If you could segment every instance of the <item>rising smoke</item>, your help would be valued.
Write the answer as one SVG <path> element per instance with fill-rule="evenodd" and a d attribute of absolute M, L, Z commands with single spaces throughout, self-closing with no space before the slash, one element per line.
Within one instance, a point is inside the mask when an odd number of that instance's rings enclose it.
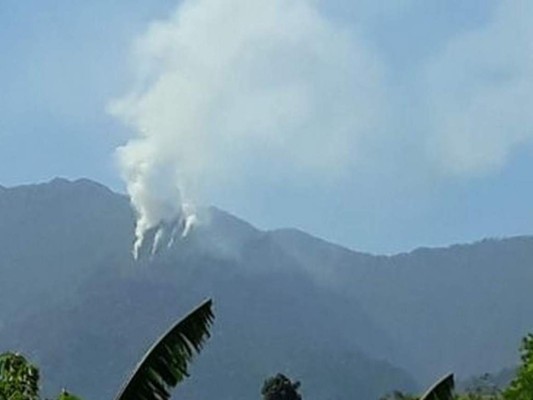
<path fill-rule="evenodd" d="M 139 79 L 127 95 L 113 102 L 110 111 L 131 126 L 136 135 L 117 151 L 120 165 L 137 216 L 135 257 L 143 244 L 146 231 L 162 225 L 173 226 L 171 234 L 158 232 L 153 248 L 170 243 L 191 228 L 195 216 L 194 208 L 209 188 L 229 184 L 251 169 L 259 168 L 288 176 L 302 174 L 335 174 L 359 159 L 359 151 L 372 127 L 376 125 L 378 104 L 380 104 L 380 66 L 375 57 L 352 33 L 325 17 L 314 0 L 184 0 L 170 19 L 154 22 L 134 45 L 134 60 Z"/>

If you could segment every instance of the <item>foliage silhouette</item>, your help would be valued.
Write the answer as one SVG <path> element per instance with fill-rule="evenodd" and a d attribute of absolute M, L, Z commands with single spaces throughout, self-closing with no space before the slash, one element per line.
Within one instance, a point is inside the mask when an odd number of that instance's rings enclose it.
<path fill-rule="evenodd" d="M 206 339 L 210 336 L 209 329 L 214 319 L 214 315 L 212 311 L 212 301 L 208 299 L 175 324 L 157 340 L 144 356 L 118 394 L 115 400 L 168 400 L 172 389 L 188 375 L 189 364 L 195 354 L 200 352 Z M 0 400 L 39 400 L 39 370 L 23 356 L 15 353 L 5 353 L 0 356 Z M 78 400 L 80 399 L 63 389 L 57 400 Z"/>
<path fill-rule="evenodd" d="M 454 400 L 454 389 L 455 385 L 454 380 L 454 375 L 451 373 L 446 375 L 435 383 L 433 386 L 428 389 L 426 393 L 422 396 L 420 400 Z"/>
<path fill-rule="evenodd" d="M 279 373 L 275 376 L 267 379 L 264 383 L 261 392 L 263 396 L 263 400 L 301 400 L 301 397 L 297 390 L 300 386 L 300 382 L 293 382 L 283 374 Z"/>
<path fill-rule="evenodd" d="M 504 398 L 507 400 L 533 400 L 533 334 L 531 333 L 522 339 L 521 354 L 521 361 L 522 363 L 518 369 L 516 378 L 512 381 L 510 385 L 504 392 Z"/>
<path fill-rule="evenodd" d="M 419 398 L 419 397 L 404 393 L 400 391 L 395 391 L 385 396 L 380 400 L 455 400 L 454 389 L 455 388 L 454 375 L 451 373 L 446 375 L 437 381 Z"/>
<path fill-rule="evenodd" d="M 214 315 L 212 311 L 212 300 L 208 299 L 178 322 L 158 340 L 148 351 L 137 366 L 132 374 L 116 397 L 116 400 L 169 400 L 171 390 L 188 375 L 188 366 L 195 353 L 200 352 L 206 339 L 210 336 L 209 329 L 214 319 Z"/>

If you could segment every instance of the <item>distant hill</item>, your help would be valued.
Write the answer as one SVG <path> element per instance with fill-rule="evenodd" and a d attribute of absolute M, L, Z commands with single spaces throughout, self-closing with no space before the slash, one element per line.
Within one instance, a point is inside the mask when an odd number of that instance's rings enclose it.
<path fill-rule="evenodd" d="M 522 337 L 533 329 L 533 237 L 519 237 L 504 239 L 486 239 L 476 243 L 432 249 L 422 248 L 409 253 L 392 256 L 373 256 L 349 251 L 295 230 L 283 230 L 270 233 L 271 237 L 305 266 L 318 281 L 326 281 L 337 293 L 355 298 L 364 311 L 383 329 L 392 336 L 397 346 L 405 351 L 403 362 L 393 357 L 389 359 L 410 371 L 425 385 L 439 372 L 451 370 L 464 377 L 498 371 L 505 367 L 512 367 L 518 363 L 518 349 Z"/>
<path fill-rule="evenodd" d="M 532 299 L 533 267 L 533 237 L 486 241 L 442 249 L 422 249 L 388 258 L 355 252 L 291 229 L 265 232 L 214 207 L 200 211 L 209 224 L 200 225 L 172 248 L 136 262 L 131 257 L 134 217 L 127 198 L 89 180 L 68 181 L 57 179 L 45 184 L 0 189 L 0 350 L 14 349 L 27 353 L 42 367 L 46 391 L 52 392 L 64 386 L 88 399 L 111 398 L 122 380 L 152 340 L 174 320 L 205 297 L 214 297 L 217 318 L 212 339 L 193 367 L 193 377 L 177 390 L 182 399 L 213 398 L 242 400 L 257 397 L 264 378 L 279 371 L 302 381 L 304 397 L 311 400 L 345 398 L 375 399 L 391 389 L 414 390 L 451 369 L 466 377 L 515 365 L 520 337 L 533 328 Z"/>

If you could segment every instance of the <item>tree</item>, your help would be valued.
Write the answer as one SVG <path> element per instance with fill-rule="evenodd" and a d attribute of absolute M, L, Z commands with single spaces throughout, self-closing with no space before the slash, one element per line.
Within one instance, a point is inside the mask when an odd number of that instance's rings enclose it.
<path fill-rule="evenodd" d="M 512 381 L 510 385 L 504 392 L 504 398 L 507 400 L 533 400 L 533 334 L 529 333 L 522 341 L 521 352 L 521 364 L 517 372 L 516 378 Z"/>
<path fill-rule="evenodd" d="M 267 379 L 264 383 L 261 392 L 263 396 L 263 400 L 301 400 L 301 397 L 297 390 L 300 386 L 300 382 L 293 382 L 283 374 L 279 373 L 275 376 Z"/>
<path fill-rule="evenodd" d="M 0 400 L 37 400 L 39 396 L 39 372 L 37 367 L 32 364 L 23 356 L 17 353 L 8 352 L 0 355 Z"/>
<path fill-rule="evenodd" d="M 64 388 L 58 397 L 57 400 L 81 400 L 80 398 L 70 393 L 65 389 Z"/>

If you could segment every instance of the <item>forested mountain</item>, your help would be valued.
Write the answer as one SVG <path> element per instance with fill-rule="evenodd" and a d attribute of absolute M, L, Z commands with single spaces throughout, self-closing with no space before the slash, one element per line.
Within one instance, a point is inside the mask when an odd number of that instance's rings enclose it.
<path fill-rule="evenodd" d="M 308 268 L 319 281 L 327 281 L 336 293 L 354 298 L 366 313 L 394 339 L 396 345 L 404 351 L 402 360 L 388 358 L 413 373 L 424 384 L 431 382 L 437 372 L 452 370 L 464 377 L 498 371 L 505 367 L 514 366 L 518 361 L 518 348 L 522 336 L 533 329 L 533 314 L 530 309 L 533 302 L 533 237 L 519 237 L 504 239 L 488 239 L 472 244 L 433 249 L 423 248 L 408 253 L 391 256 L 374 256 L 350 252 L 295 230 L 283 230 L 269 234 L 288 252 L 301 262 L 297 264 Z"/>
<path fill-rule="evenodd" d="M 0 350 L 17 350 L 27 354 L 43 368 L 45 391 L 54 392 L 64 385 L 87 399 L 111 398 L 148 344 L 172 322 L 205 297 L 214 298 L 216 319 L 212 339 L 193 367 L 193 377 L 177 391 L 182 399 L 207 398 L 238 399 L 258 398 L 263 379 L 279 371 L 301 380 L 305 399 L 376 398 L 392 389 L 413 390 L 452 369 L 465 377 L 516 364 L 519 339 L 533 327 L 533 315 L 527 310 L 533 299 L 532 284 L 533 239 L 526 237 L 482 242 L 443 249 L 420 249 L 408 254 L 386 257 L 354 252 L 294 230 L 262 231 L 216 208 L 201 210 L 201 223 L 185 239 L 151 257 L 146 255 L 136 262 L 131 258 L 134 218 L 128 199 L 90 180 L 67 181 L 59 178 L 49 183 L 0 189 Z"/>

